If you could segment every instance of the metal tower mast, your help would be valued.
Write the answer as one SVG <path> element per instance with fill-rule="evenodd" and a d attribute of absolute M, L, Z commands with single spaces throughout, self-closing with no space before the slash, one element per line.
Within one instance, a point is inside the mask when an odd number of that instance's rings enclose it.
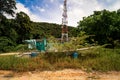
<path fill-rule="evenodd" d="M 62 17 L 62 32 L 61 41 L 64 42 L 68 41 L 68 28 L 67 23 L 68 25 L 67 14 L 67 0 L 64 0 L 64 4 Z"/>

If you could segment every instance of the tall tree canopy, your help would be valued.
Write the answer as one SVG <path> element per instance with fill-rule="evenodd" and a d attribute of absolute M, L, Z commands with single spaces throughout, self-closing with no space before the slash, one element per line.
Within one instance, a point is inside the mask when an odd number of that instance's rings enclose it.
<path fill-rule="evenodd" d="M 14 0 L 0 0 L 0 15 L 3 15 L 5 13 L 9 14 L 13 16 L 14 16 L 14 12 L 15 14 L 14 9 L 16 9 L 16 1 Z"/>
<path fill-rule="evenodd" d="M 22 12 L 18 13 L 17 12 L 15 20 L 15 24 L 16 28 L 15 26 L 17 32 L 19 35 L 18 43 L 19 42 L 20 43 L 23 41 L 21 40 L 30 39 L 30 37 L 31 33 L 30 35 L 32 28 L 32 24 L 30 23 L 30 19 L 28 15 L 26 13 Z"/>

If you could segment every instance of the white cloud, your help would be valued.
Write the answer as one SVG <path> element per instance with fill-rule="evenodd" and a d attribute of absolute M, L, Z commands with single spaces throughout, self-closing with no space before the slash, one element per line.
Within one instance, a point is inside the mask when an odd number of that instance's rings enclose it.
<path fill-rule="evenodd" d="M 113 5 L 108 8 L 108 9 L 113 11 L 116 10 L 120 9 L 120 0 L 117 0 Z"/>
<path fill-rule="evenodd" d="M 54 1 L 55 0 L 51 0 L 49 1 L 53 3 Z"/>
<path fill-rule="evenodd" d="M 82 20 L 83 17 L 88 16 L 94 13 L 93 12 L 93 11 L 106 9 L 111 10 L 116 10 L 120 8 L 120 0 L 114 0 L 114 1 L 113 5 L 112 3 L 108 5 L 106 2 L 105 4 L 104 0 L 103 1 L 103 2 L 99 3 L 101 2 L 97 0 L 68 0 L 68 20 L 69 24 L 67 25 L 77 26 L 78 24 L 76 23 L 80 21 L 81 20 Z M 107 0 L 108 3 L 113 2 L 113 0 Z M 101 4 L 103 3 L 106 5 Z"/>
<path fill-rule="evenodd" d="M 34 7 L 41 12 L 45 12 L 45 9 L 38 6 Z"/>
<path fill-rule="evenodd" d="M 106 4 L 109 3 L 113 0 L 108 0 L 106 1 L 107 3 L 105 3 L 104 0 L 101 0 L 101 3 L 100 0 L 68 0 L 68 25 L 73 26 L 75 26 L 79 25 L 76 23 L 78 22 L 83 19 L 81 18 L 87 16 L 88 16 L 94 13 L 93 12 L 93 11 L 98 10 L 108 9 L 109 10 L 116 10 L 120 8 L 120 0 L 114 0 L 114 3 L 110 4 L 112 5 L 108 5 Z M 17 8 L 18 8 L 17 12 L 23 11 L 23 12 L 27 13 L 29 17 L 30 17 L 32 21 L 41 22 L 45 22 L 56 23 L 61 24 L 62 22 L 62 16 L 63 2 L 62 3 L 61 2 L 61 0 L 48 0 L 44 0 L 45 4 L 45 6 L 41 7 L 38 6 L 36 9 L 36 11 L 39 10 L 39 12 L 37 13 L 34 12 L 34 13 L 30 11 L 30 9 L 26 7 L 22 4 L 21 3 L 17 3 Z M 37 6 L 32 6 L 35 7 Z M 63 0 L 62 0 L 62 1 L 65 1 Z"/>
<path fill-rule="evenodd" d="M 16 6 L 17 8 L 16 12 L 18 13 L 22 11 L 28 14 L 30 14 L 30 10 L 23 5 L 24 4 L 19 3 L 18 2 Z"/>
<path fill-rule="evenodd" d="M 45 9 L 43 8 L 40 9 L 41 12 L 45 12 Z"/>
<path fill-rule="evenodd" d="M 22 12 L 21 11 L 25 13 L 29 16 L 32 21 L 38 22 L 42 21 L 42 20 L 39 15 L 38 17 L 37 15 L 32 13 L 29 9 L 30 8 L 25 7 L 22 3 L 18 3 L 16 4 L 17 10 L 15 10 L 15 14 L 16 13 Z M 8 18 L 16 18 L 9 15 L 5 14 L 5 16 Z"/>
<path fill-rule="evenodd" d="M 101 10 L 102 8 L 101 4 L 100 6 L 99 3 L 95 0 L 69 0 L 68 4 L 69 8 L 68 10 L 68 14 L 69 20 L 68 18 L 69 22 L 69 25 L 76 26 L 77 26 L 77 22 L 79 22 L 79 20 L 82 20 L 82 17 L 87 16 L 93 13 L 94 10 Z"/>
<path fill-rule="evenodd" d="M 99 3 L 95 0 L 90 0 L 92 1 L 88 0 L 68 0 L 68 25 L 73 26 L 77 26 L 77 22 L 80 20 L 82 20 L 82 17 L 87 16 L 93 13 L 94 10 L 101 10 L 102 8 L 101 4 L 100 6 Z M 48 16 L 46 17 L 48 18 L 44 18 L 44 22 L 48 22 L 61 24 L 62 22 L 62 15 L 63 3 L 61 4 L 59 0 L 50 0 L 52 1 L 50 2 L 55 1 L 55 3 L 51 3 L 53 4 L 51 5 L 55 7 L 51 7 L 54 9 L 50 9 L 46 10 L 46 14 L 42 13 L 44 14 L 44 17 Z M 42 16 L 43 18 L 43 15 Z"/>
<path fill-rule="evenodd" d="M 36 22 L 41 21 L 42 21 L 39 16 L 36 15 L 31 12 L 29 8 L 26 8 L 23 4 L 19 3 L 18 2 L 16 6 L 17 8 L 16 12 L 18 13 L 22 11 L 23 12 L 24 12 L 29 16 L 32 21 L 38 21 Z"/>

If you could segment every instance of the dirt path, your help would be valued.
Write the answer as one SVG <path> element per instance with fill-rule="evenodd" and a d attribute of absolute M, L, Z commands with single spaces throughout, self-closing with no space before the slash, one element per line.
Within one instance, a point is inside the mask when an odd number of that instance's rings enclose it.
<path fill-rule="evenodd" d="M 4 56 L 11 55 L 16 55 L 20 53 L 18 52 L 14 52 L 12 53 L 4 53 L 0 54 L 0 56 Z"/>
<path fill-rule="evenodd" d="M 50 71 L 34 72 L 18 73 L 13 73 L 9 71 L 0 71 L 0 80 L 120 80 L 120 72 L 113 72 L 103 73 L 97 72 L 87 73 L 81 70 L 65 69 L 66 70 L 56 71 Z"/>

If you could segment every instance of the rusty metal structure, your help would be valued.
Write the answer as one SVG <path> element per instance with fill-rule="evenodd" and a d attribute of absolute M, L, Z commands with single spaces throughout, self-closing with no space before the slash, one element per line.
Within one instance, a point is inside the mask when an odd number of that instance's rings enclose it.
<path fill-rule="evenodd" d="M 68 40 L 68 26 L 67 25 L 68 23 L 67 16 L 68 18 L 67 13 L 67 0 L 64 0 L 63 10 L 62 19 L 62 25 L 61 29 L 62 27 L 61 40 L 63 42 L 67 42 Z"/>

